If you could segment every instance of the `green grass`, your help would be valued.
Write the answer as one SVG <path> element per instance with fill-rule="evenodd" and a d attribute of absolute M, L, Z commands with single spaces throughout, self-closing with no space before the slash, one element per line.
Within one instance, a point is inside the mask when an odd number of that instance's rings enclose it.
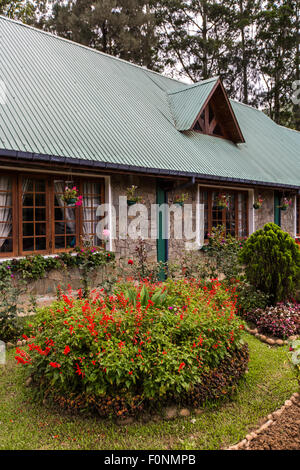
<path fill-rule="evenodd" d="M 156 449 L 188 450 L 217 449 L 238 442 L 250 431 L 256 428 L 262 419 L 277 408 L 298 389 L 289 365 L 286 348 L 272 348 L 245 333 L 245 338 L 249 345 L 250 353 L 249 370 L 233 398 L 221 404 L 207 406 L 201 415 L 169 421 L 147 422 L 138 421 L 133 424 L 119 426 L 111 420 L 105 420 L 95 417 L 73 416 L 61 411 L 43 406 L 32 399 L 30 388 L 24 386 L 24 370 L 15 363 L 13 350 L 9 352 L 6 366 L 0 366 L 0 449 L 96 449 L 101 450 L 134 449 L 139 450 Z"/>

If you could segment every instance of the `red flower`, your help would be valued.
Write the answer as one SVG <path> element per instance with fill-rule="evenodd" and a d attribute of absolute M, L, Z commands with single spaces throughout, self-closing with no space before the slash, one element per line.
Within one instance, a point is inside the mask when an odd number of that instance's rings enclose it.
<path fill-rule="evenodd" d="M 133 260 L 131 259 L 129 259 L 128 262 L 129 265 L 132 265 L 133 264 Z"/>
<path fill-rule="evenodd" d="M 184 364 L 186 363 L 182 362 L 179 367 L 178 372 L 180 372 L 180 370 L 186 365 Z"/>
<path fill-rule="evenodd" d="M 70 352 L 70 347 L 67 345 L 64 350 L 63 354 L 66 355 Z"/>
<path fill-rule="evenodd" d="M 50 366 L 52 366 L 54 368 L 59 368 L 62 366 L 58 363 L 54 362 L 50 362 Z"/>

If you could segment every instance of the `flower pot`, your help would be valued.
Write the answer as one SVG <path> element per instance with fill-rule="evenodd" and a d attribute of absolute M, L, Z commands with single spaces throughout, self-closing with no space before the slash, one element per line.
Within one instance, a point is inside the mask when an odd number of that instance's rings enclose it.
<path fill-rule="evenodd" d="M 75 205 L 76 201 L 77 203 L 77 198 L 70 198 L 72 199 L 68 199 L 66 202 L 66 203 L 68 206 L 73 205 Z"/>
<path fill-rule="evenodd" d="M 254 203 L 253 206 L 253 207 L 255 210 L 260 209 L 262 205 L 258 203 Z"/>
<path fill-rule="evenodd" d="M 282 206 L 284 207 L 280 207 L 280 210 L 285 211 L 287 210 L 287 206 Z"/>
<path fill-rule="evenodd" d="M 132 205 L 136 204 L 136 201 L 132 200 L 127 200 L 127 204 L 128 206 L 132 206 Z"/>

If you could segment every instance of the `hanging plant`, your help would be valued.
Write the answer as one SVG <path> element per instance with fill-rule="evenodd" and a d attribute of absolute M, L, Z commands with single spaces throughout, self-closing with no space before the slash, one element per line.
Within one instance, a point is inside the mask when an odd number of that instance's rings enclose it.
<path fill-rule="evenodd" d="M 138 188 L 137 186 L 133 185 L 132 186 L 127 188 L 126 190 L 127 202 L 128 205 L 134 205 L 134 204 L 142 202 L 142 197 L 136 195 L 136 191 Z"/>
<path fill-rule="evenodd" d="M 254 201 L 253 208 L 256 209 L 260 209 L 262 207 L 263 199 L 260 195 L 259 195 L 257 199 Z"/>
<path fill-rule="evenodd" d="M 177 205 L 183 206 L 184 202 L 189 198 L 189 194 L 187 193 L 183 193 L 180 195 L 176 195 L 173 200 L 173 203 Z"/>
<path fill-rule="evenodd" d="M 65 190 L 61 199 L 69 206 L 81 206 L 82 204 L 82 196 L 78 194 L 78 191 L 75 185 L 73 188 L 69 188 L 67 185 L 65 188 Z"/>
<path fill-rule="evenodd" d="M 218 207 L 223 208 L 229 208 L 230 199 L 230 195 L 223 193 L 219 193 L 216 198 L 216 203 Z"/>
<path fill-rule="evenodd" d="M 283 197 L 281 201 L 281 203 L 278 207 L 280 208 L 280 210 L 284 211 L 292 205 L 292 200 L 291 198 Z"/>

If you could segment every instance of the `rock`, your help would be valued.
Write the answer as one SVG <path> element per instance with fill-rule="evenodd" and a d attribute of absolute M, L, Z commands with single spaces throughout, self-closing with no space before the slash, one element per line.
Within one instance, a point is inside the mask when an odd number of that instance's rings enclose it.
<path fill-rule="evenodd" d="M 273 339 L 269 338 L 267 338 L 266 342 L 268 343 L 266 344 L 273 345 L 275 344 L 275 341 Z"/>
<path fill-rule="evenodd" d="M 240 448 L 244 446 L 246 443 L 247 445 L 247 441 L 248 440 L 244 439 L 238 444 L 238 448 Z"/>
<path fill-rule="evenodd" d="M 296 335 L 292 335 L 289 337 L 288 338 L 289 341 L 293 341 L 297 339 L 298 336 Z"/>
<path fill-rule="evenodd" d="M 287 407 L 288 407 L 292 405 L 293 404 L 291 400 L 286 400 L 284 404 L 286 408 Z"/>
<path fill-rule="evenodd" d="M 230 447 L 229 446 L 229 450 L 238 450 L 238 445 L 234 445 Z"/>
<path fill-rule="evenodd" d="M 22 341 L 20 340 L 17 341 L 17 346 L 22 346 Z"/>
<path fill-rule="evenodd" d="M 250 435 L 252 436 L 252 439 L 255 439 L 257 436 L 256 432 L 252 432 Z"/>
<path fill-rule="evenodd" d="M 181 409 L 179 412 L 179 415 L 182 417 L 186 417 L 190 416 L 190 411 L 187 409 L 183 409 L 185 408 Z"/>
<path fill-rule="evenodd" d="M 167 407 L 165 410 L 165 418 L 168 420 L 176 418 L 177 414 L 177 408 L 175 407 Z"/>
<path fill-rule="evenodd" d="M 296 392 L 292 395 L 296 398 L 299 398 L 300 394 L 297 392 Z"/>
<path fill-rule="evenodd" d="M 196 415 L 200 415 L 204 413 L 204 410 L 202 409 L 195 409 L 194 412 Z"/>
<path fill-rule="evenodd" d="M 31 376 L 30 376 L 26 379 L 25 384 L 26 386 L 30 386 L 32 382 L 33 381 Z"/>
<path fill-rule="evenodd" d="M 272 420 L 272 416 L 273 418 L 272 414 L 270 414 L 267 416 L 268 420 Z"/>
<path fill-rule="evenodd" d="M 273 413 L 273 416 L 277 418 L 277 417 L 281 416 L 281 415 L 283 411 L 283 410 L 280 409 L 276 411 Z"/>
<path fill-rule="evenodd" d="M 28 342 L 24 339 L 23 341 L 22 339 L 22 345 L 26 345 L 27 343 Z"/>
<path fill-rule="evenodd" d="M 14 344 L 10 342 L 6 343 L 7 350 L 8 349 L 10 349 L 14 347 Z"/>
<path fill-rule="evenodd" d="M 256 335 L 257 333 L 258 335 L 258 329 L 256 328 L 252 330 L 254 332 L 252 333 Z"/>
<path fill-rule="evenodd" d="M 269 420 L 261 426 L 257 432 L 257 433 L 260 432 L 261 432 L 269 427 L 273 422 L 272 420 Z"/>
<path fill-rule="evenodd" d="M 247 434 L 249 435 L 246 435 L 245 439 L 248 441 L 251 441 L 253 439 L 252 434 Z"/>
<path fill-rule="evenodd" d="M 284 345 L 284 344 L 283 340 L 279 339 L 277 339 L 276 342 L 276 344 L 280 346 Z"/>

